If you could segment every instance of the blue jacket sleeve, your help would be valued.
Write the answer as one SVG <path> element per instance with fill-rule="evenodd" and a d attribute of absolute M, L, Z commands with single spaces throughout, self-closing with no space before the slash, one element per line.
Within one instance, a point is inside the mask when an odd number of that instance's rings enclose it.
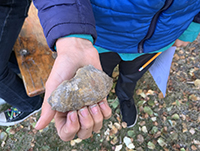
<path fill-rule="evenodd" d="M 47 42 L 49 46 L 52 50 L 55 50 L 54 47 L 56 40 L 61 37 L 67 36 L 73 34 L 87 34 L 92 36 L 95 42 L 97 36 L 95 26 L 95 21 L 91 4 L 90 5 L 90 0 L 33 0 L 34 4 L 38 10 L 38 14 L 41 24 L 43 28 L 44 34 L 47 40 Z"/>

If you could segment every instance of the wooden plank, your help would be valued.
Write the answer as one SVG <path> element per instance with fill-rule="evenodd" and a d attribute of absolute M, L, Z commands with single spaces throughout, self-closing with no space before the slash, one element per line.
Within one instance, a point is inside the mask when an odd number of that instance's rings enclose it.
<path fill-rule="evenodd" d="M 48 77 L 52 68 L 55 58 L 55 54 L 50 50 L 46 42 L 46 40 L 43 34 L 42 28 L 39 22 L 39 20 L 37 16 L 37 11 L 33 4 L 32 4 L 29 11 L 29 15 L 26 19 L 22 29 L 15 44 L 14 49 L 23 80 L 27 94 L 31 97 L 45 92 L 45 84 Z"/>

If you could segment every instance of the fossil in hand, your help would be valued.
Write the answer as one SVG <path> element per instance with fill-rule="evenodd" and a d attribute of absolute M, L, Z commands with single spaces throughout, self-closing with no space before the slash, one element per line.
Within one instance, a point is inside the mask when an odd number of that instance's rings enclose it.
<path fill-rule="evenodd" d="M 102 71 L 95 68 L 91 65 L 89 65 L 81 68 L 77 70 L 76 74 L 71 80 L 67 80 L 63 82 L 55 89 L 51 95 L 48 100 L 48 102 L 51 106 L 53 110 L 56 110 L 61 112 L 65 112 L 73 110 L 78 110 L 85 106 L 93 105 L 94 104 L 99 102 L 105 98 L 109 93 L 112 86 L 113 82 L 112 78 Z"/>

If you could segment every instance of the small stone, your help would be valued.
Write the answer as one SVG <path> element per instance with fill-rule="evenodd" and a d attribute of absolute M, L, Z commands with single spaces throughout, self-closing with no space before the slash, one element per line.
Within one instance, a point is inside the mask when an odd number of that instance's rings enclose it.
<path fill-rule="evenodd" d="M 94 104 L 99 102 L 105 98 L 109 93 L 111 89 L 113 82 L 112 78 L 110 78 L 107 74 L 102 71 L 95 68 L 91 65 L 87 65 L 89 66 L 84 66 L 84 67 L 77 70 L 76 74 L 71 80 L 67 80 L 62 83 L 56 88 L 51 95 L 48 100 L 48 102 L 51 106 L 53 110 L 56 110 L 60 112 L 65 112 L 73 110 L 78 110 L 85 106 L 93 105 Z"/>

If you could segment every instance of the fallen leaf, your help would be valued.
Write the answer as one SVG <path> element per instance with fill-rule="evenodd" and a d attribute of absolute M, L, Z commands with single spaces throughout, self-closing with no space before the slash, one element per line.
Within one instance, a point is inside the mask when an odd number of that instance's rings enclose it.
<path fill-rule="evenodd" d="M 173 57 L 175 60 L 179 60 L 179 58 L 178 54 L 175 53 Z"/>
<path fill-rule="evenodd" d="M 178 136 L 179 135 L 175 132 L 173 131 L 171 132 L 170 132 L 172 140 L 177 140 Z"/>
<path fill-rule="evenodd" d="M 182 120 L 186 120 L 186 116 L 183 114 L 179 115 L 182 117 Z"/>
<path fill-rule="evenodd" d="M 172 119 L 176 120 L 180 119 L 178 114 L 177 113 L 172 115 Z"/>
<path fill-rule="evenodd" d="M 146 126 L 142 126 L 142 131 L 145 133 L 149 132 L 148 131 Z"/>
<path fill-rule="evenodd" d="M 126 136 L 123 138 L 123 142 L 125 143 L 126 147 L 128 147 L 130 149 L 134 149 L 135 147 L 130 138 Z"/>
<path fill-rule="evenodd" d="M 74 140 L 71 140 L 70 143 L 71 146 L 75 146 L 75 144 L 76 144 Z"/>
<path fill-rule="evenodd" d="M 144 151 L 142 147 L 138 147 L 137 149 L 136 147 L 136 151 Z"/>
<path fill-rule="evenodd" d="M 114 100 L 111 104 L 110 102 L 110 106 L 114 108 L 112 109 L 116 109 L 117 108 L 119 104 L 118 100 Z"/>
<path fill-rule="evenodd" d="M 161 130 L 162 133 L 166 133 L 167 134 L 168 133 L 167 128 L 165 125 Z"/>
<path fill-rule="evenodd" d="M 167 146 L 167 145 L 163 138 L 160 137 L 157 141 L 160 146 L 162 147 Z"/>
<path fill-rule="evenodd" d="M 110 141 L 110 137 L 108 135 L 106 138 L 106 141 Z"/>
<path fill-rule="evenodd" d="M 144 121 L 140 121 L 139 124 L 141 126 L 143 126 L 147 123 Z"/>
<path fill-rule="evenodd" d="M 200 141 L 199 140 L 195 140 L 194 138 L 193 142 L 194 144 L 199 145 L 200 145 Z"/>
<path fill-rule="evenodd" d="M 82 142 L 82 139 L 78 138 L 73 140 L 76 142 L 74 143 L 78 143 Z"/>
<path fill-rule="evenodd" d="M 197 150 L 197 147 L 194 145 L 192 145 L 191 148 L 193 150 Z"/>
<path fill-rule="evenodd" d="M 151 119 L 154 123 L 156 121 L 157 117 L 151 117 Z"/>
<path fill-rule="evenodd" d="M 145 112 L 144 117 L 146 120 L 149 116 L 149 114 L 147 113 L 146 114 Z"/>
<path fill-rule="evenodd" d="M 133 137 L 135 133 L 134 130 L 129 130 L 127 133 L 127 134 L 129 137 Z"/>
<path fill-rule="evenodd" d="M 158 126 L 158 122 L 157 123 L 156 121 L 152 123 L 156 126 Z"/>
<path fill-rule="evenodd" d="M 173 120 L 168 120 L 171 125 L 171 126 L 175 126 L 176 124 L 177 123 Z"/>
<path fill-rule="evenodd" d="M 170 112 L 172 110 L 173 106 L 169 106 L 171 107 L 167 107 L 167 111 Z"/>
<path fill-rule="evenodd" d="M 155 149 L 155 145 L 151 142 L 147 142 L 149 143 L 147 144 L 149 149 L 155 150 L 153 149 Z"/>
<path fill-rule="evenodd" d="M 110 135 L 113 135 L 117 133 L 118 131 L 118 129 L 113 125 L 110 131 Z"/>
<path fill-rule="evenodd" d="M 138 135 L 137 136 L 137 140 L 141 145 L 144 141 L 144 137 L 140 134 Z"/>
<path fill-rule="evenodd" d="M 192 128 L 188 131 L 193 135 L 195 134 L 195 130 L 196 129 Z"/>
<path fill-rule="evenodd" d="M 110 128 L 112 128 L 113 124 L 110 120 L 108 126 Z"/>
<path fill-rule="evenodd" d="M 147 95 L 154 95 L 156 93 L 152 90 L 148 90 L 146 94 Z"/>
<path fill-rule="evenodd" d="M 200 116 L 199 114 L 197 121 L 199 124 L 200 122 Z"/>
<path fill-rule="evenodd" d="M 4 140 L 1 144 L 2 149 L 5 145 L 6 144 Z"/>
<path fill-rule="evenodd" d="M 134 149 L 135 147 L 133 143 L 130 143 L 127 147 L 130 149 Z"/>
<path fill-rule="evenodd" d="M 160 99 L 163 99 L 164 97 L 163 93 L 161 91 L 158 95 L 159 100 Z"/>
<path fill-rule="evenodd" d="M 156 134 L 158 131 L 158 127 L 154 126 L 153 127 L 150 132 L 152 134 Z"/>
<path fill-rule="evenodd" d="M 183 148 L 181 148 L 180 151 L 185 151 L 185 149 Z"/>
<path fill-rule="evenodd" d="M 144 112 L 150 115 L 153 115 L 153 112 L 151 108 L 147 106 L 144 107 Z"/>
<path fill-rule="evenodd" d="M 121 124 L 121 118 L 119 114 L 117 113 L 114 114 L 117 116 L 116 118 L 119 124 L 120 122 Z"/>
<path fill-rule="evenodd" d="M 181 103 L 182 105 L 182 101 L 180 100 L 177 100 L 171 104 L 173 105 L 180 106 Z"/>
<path fill-rule="evenodd" d="M 149 100 L 148 103 L 148 105 L 153 106 L 155 105 L 154 100 Z"/>
<path fill-rule="evenodd" d="M 197 101 L 197 96 L 193 94 L 189 96 L 189 100 L 190 99 L 193 101 Z"/>
<path fill-rule="evenodd" d="M 120 151 L 122 148 L 122 144 L 119 144 L 121 145 L 117 145 L 115 148 L 115 151 Z"/>
<path fill-rule="evenodd" d="M 161 136 L 161 131 L 158 131 L 154 136 L 154 138 L 159 138 L 157 137 Z"/>
<path fill-rule="evenodd" d="M 142 89 L 138 89 L 136 92 L 137 95 L 139 95 L 143 92 Z"/>
<path fill-rule="evenodd" d="M 104 135 L 109 135 L 110 133 L 110 129 L 108 128 L 104 133 Z"/>
<path fill-rule="evenodd" d="M 114 78 L 118 77 L 119 73 L 120 72 L 113 71 L 112 76 Z"/>
<path fill-rule="evenodd" d="M 196 79 L 194 82 L 194 84 L 196 87 L 200 87 L 200 79 Z"/>
<path fill-rule="evenodd" d="M 120 124 L 115 122 L 114 125 L 119 131 L 122 127 Z"/>
<path fill-rule="evenodd" d="M 139 94 L 142 98 L 146 98 L 146 94 L 143 92 Z"/>
<path fill-rule="evenodd" d="M 142 100 L 143 101 L 139 101 L 137 104 L 139 107 L 146 103 L 146 101 Z"/>
<path fill-rule="evenodd" d="M 127 123 L 126 122 L 122 122 L 122 127 L 125 128 L 127 127 Z"/>
<path fill-rule="evenodd" d="M 195 69 L 193 67 L 191 70 L 190 68 L 189 74 L 192 76 L 194 76 Z"/>
<path fill-rule="evenodd" d="M 7 137 L 7 133 L 5 132 L 1 132 L 0 135 L 0 140 L 1 142 L 6 141 Z"/>
<path fill-rule="evenodd" d="M 190 49 L 188 50 L 192 51 L 196 49 L 195 47 L 188 48 Z"/>
<path fill-rule="evenodd" d="M 187 128 L 187 127 L 186 123 L 182 123 L 183 129 L 183 133 L 188 131 Z"/>
<path fill-rule="evenodd" d="M 114 145 L 118 142 L 118 139 L 116 135 L 111 141 L 111 144 Z"/>

